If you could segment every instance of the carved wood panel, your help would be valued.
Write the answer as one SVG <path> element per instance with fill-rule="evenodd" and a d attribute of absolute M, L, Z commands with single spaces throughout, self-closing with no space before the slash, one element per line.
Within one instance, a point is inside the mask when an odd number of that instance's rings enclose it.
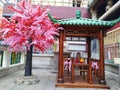
<path fill-rule="evenodd" d="M 98 35 L 98 31 L 92 30 L 65 30 L 65 35 L 68 36 L 81 36 L 85 37 L 90 36 L 97 36 Z"/>

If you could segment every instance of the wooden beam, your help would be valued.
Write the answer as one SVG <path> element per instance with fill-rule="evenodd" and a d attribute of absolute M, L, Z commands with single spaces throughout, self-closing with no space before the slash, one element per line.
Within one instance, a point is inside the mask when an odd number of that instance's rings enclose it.
<path fill-rule="evenodd" d="M 94 33 L 89 34 L 91 33 L 87 34 L 83 34 L 77 33 L 79 34 L 65 34 L 65 36 L 72 36 L 85 37 L 97 37 L 97 35 L 98 34 Z"/>

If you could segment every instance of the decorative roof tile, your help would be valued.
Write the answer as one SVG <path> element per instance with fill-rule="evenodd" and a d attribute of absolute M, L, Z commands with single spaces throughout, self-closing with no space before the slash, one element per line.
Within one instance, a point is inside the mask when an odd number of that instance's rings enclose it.
<path fill-rule="evenodd" d="M 108 27 L 113 26 L 117 23 L 120 22 L 120 18 L 119 18 L 115 20 L 109 21 L 97 20 L 85 18 L 83 18 L 79 15 L 81 15 L 80 11 L 77 11 L 76 14 L 76 18 L 69 18 L 65 19 L 57 20 L 53 18 L 52 17 L 50 14 L 50 12 L 48 15 L 51 20 L 55 23 L 58 23 L 62 25 L 77 25 L 90 26 L 110 26 Z"/>

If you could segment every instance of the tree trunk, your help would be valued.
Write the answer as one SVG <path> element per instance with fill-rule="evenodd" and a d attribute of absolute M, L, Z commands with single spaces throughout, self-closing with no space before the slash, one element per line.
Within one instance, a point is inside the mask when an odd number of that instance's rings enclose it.
<path fill-rule="evenodd" d="M 27 49 L 26 64 L 25 67 L 25 74 L 23 75 L 27 76 L 31 76 L 32 74 L 32 53 L 33 45 L 31 45 L 30 50 Z M 29 43 L 33 42 L 31 41 L 33 40 L 29 40 Z"/>

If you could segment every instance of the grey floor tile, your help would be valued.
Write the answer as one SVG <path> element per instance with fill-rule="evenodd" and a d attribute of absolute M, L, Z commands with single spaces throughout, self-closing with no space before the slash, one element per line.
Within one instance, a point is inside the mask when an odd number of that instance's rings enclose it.
<path fill-rule="evenodd" d="M 43 90 L 56 90 L 56 88 L 54 87 L 47 87 Z"/>
<path fill-rule="evenodd" d="M 74 88 L 56 88 L 56 90 L 74 90 Z"/>
<path fill-rule="evenodd" d="M 0 78 L 0 90 L 108 90 L 110 89 L 105 89 L 89 88 L 63 88 L 55 87 L 56 79 L 56 75 L 58 74 L 54 73 L 51 73 L 51 70 L 45 69 L 33 69 L 32 71 L 33 75 L 37 76 L 40 81 L 40 82 L 34 85 L 15 85 L 14 82 L 15 79 L 22 75 L 24 75 L 24 70 L 20 70 L 16 72 L 10 74 Z M 118 82 L 111 80 L 109 79 L 111 78 L 107 78 L 106 81 L 107 81 L 107 85 L 108 85 L 112 88 L 109 90 L 120 90 L 120 88 L 117 87 L 119 86 Z"/>

